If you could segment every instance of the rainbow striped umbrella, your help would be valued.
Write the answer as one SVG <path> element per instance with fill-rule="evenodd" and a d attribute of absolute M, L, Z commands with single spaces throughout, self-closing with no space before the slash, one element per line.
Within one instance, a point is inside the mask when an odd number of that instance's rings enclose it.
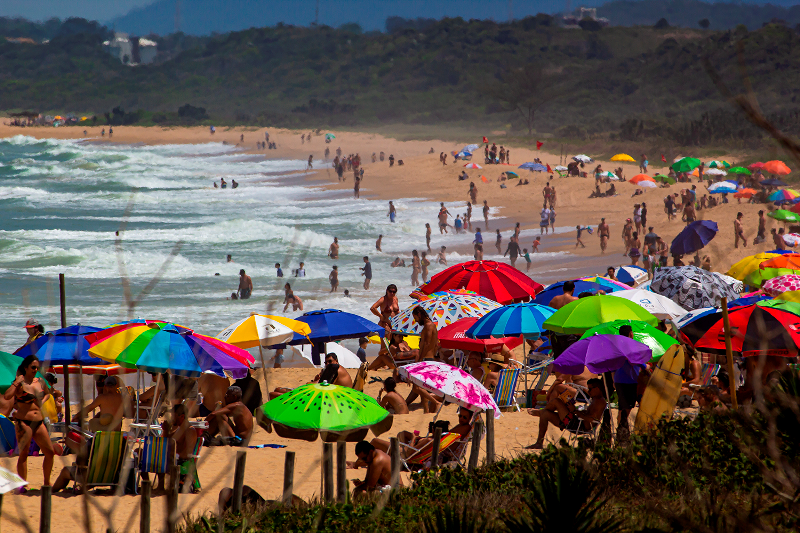
<path fill-rule="evenodd" d="M 122 324 L 115 325 L 87 336 L 86 340 L 90 343 L 89 354 L 124 367 L 159 373 L 169 372 L 173 374 L 196 377 L 205 372 L 210 372 L 222 376 L 228 375 L 238 379 L 246 376 L 249 365 L 254 362 L 254 358 L 245 350 L 215 338 L 199 334 L 186 327 L 161 321 L 138 320 Z"/>

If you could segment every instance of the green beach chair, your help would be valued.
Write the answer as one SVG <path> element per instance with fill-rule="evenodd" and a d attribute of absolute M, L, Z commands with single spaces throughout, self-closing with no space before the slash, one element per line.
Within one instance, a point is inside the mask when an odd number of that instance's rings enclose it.
<path fill-rule="evenodd" d="M 99 431 L 94 435 L 89 456 L 88 466 L 79 468 L 76 478 L 80 484 L 87 488 L 103 486 L 110 486 L 115 487 L 119 484 L 121 471 L 125 455 L 127 441 L 124 437 L 122 432 L 115 431 L 109 432 Z"/>

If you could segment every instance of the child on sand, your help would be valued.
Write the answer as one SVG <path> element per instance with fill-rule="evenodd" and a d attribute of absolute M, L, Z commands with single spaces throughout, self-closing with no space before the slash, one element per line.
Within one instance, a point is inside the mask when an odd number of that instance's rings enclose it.
<path fill-rule="evenodd" d="M 338 290 L 339 281 L 338 278 L 338 266 L 334 265 L 330 274 L 329 275 L 329 280 L 331 287 L 331 291 L 329 292 L 334 292 Z"/>
<path fill-rule="evenodd" d="M 526 272 L 530 270 L 531 260 L 530 255 L 526 247 L 524 250 L 523 248 L 523 254 L 522 254 L 526 261 Z"/>
<path fill-rule="evenodd" d="M 582 227 L 581 225 L 577 225 L 576 228 L 577 232 L 576 239 L 576 249 L 579 245 L 583 248 L 585 248 L 585 246 L 581 239 L 581 235 L 584 230 L 588 230 L 590 228 L 586 227 Z"/>

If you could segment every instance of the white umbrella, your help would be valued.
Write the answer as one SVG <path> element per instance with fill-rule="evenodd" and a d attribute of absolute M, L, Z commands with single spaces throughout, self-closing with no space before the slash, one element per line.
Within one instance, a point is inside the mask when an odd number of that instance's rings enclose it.
<path fill-rule="evenodd" d="M 588 156 L 583 154 L 575 155 L 572 159 L 577 162 L 588 163 L 592 162 L 594 160 Z"/>
<path fill-rule="evenodd" d="M 647 181 L 642 181 L 637 184 L 637 186 L 644 188 L 656 188 L 657 184 L 655 182 Z"/>
<path fill-rule="evenodd" d="M 797 246 L 800 241 L 800 234 L 792 233 L 791 234 L 787 234 L 783 236 L 783 239 L 786 244 L 792 247 L 793 247 Z"/>
<path fill-rule="evenodd" d="M 709 175 L 717 175 L 722 176 L 727 175 L 727 171 L 717 168 L 711 168 L 704 171 L 704 174 Z"/>
<path fill-rule="evenodd" d="M 609 293 L 609 295 L 626 299 L 639 305 L 659 319 L 675 319 L 687 313 L 687 310 L 683 308 L 667 297 L 646 290 L 638 289 L 632 289 Z"/>
<path fill-rule="evenodd" d="M 568 169 L 568 168 L 562 165 L 559 165 L 553 168 L 557 171 L 567 171 Z"/>

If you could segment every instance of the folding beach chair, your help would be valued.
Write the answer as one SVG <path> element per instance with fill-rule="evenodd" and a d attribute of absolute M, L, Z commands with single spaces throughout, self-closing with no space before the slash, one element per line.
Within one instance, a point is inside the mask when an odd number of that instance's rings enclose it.
<path fill-rule="evenodd" d="M 359 392 L 363 392 L 367 377 L 368 377 L 368 363 L 364 362 L 359 367 L 357 371 L 355 379 L 353 388 Z"/>
<path fill-rule="evenodd" d="M 419 471 L 426 467 L 431 467 L 430 463 L 434 443 L 432 441 L 421 448 L 415 448 L 409 445 L 401 443 L 401 447 L 414 452 L 411 455 L 404 459 L 401 458 L 403 464 L 408 471 Z M 449 432 L 442 434 L 439 449 L 439 464 L 442 464 L 443 452 L 459 440 L 459 433 Z"/>
<path fill-rule="evenodd" d="M 203 436 L 199 436 L 196 441 L 194 449 L 191 456 L 179 464 L 179 471 L 181 488 L 181 492 L 183 492 L 183 487 L 186 482 L 191 483 L 190 492 L 195 493 L 200 492 L 201 486 L 197 471 L 197 463 L 203 442 Z"/>
<path fill-rule="evenodd" d="M 607 401 L 604 411 L 599 420 L 588 422 L 582 419 L 578 418 L 579 424 L 576 429 L 564 428 L 559 439 L 560 441 L 564 436 L 564 432 L 569 433 L 567 441 L 571 445 L 581 437 L 589 437 L 596 443 L 599 430 L 602 424 L 602 421 L 609 409 L 609 404 Z"/>
<path fill-rule="evenodd" d="M 519 412 L 520 408 L 516 399 L 516 386 L 522 368 L 508 368 L 500 371 L 497 385 L 495 389 L 493 398 L 495 402 L 501 410 L 505 409 L 514 408 Z"/>
<path fill-rule="evenodd" d="M 118 431 L 108 432 L 100 431 L 94 434 L 89 455 L 88 466 L 78 466 L 75 477 L 76 483 L 88 488 L 102 486 L 117 486 L 120 481 L 120 474 L 125 456 L 127 442 L 122 433 Z"/>

